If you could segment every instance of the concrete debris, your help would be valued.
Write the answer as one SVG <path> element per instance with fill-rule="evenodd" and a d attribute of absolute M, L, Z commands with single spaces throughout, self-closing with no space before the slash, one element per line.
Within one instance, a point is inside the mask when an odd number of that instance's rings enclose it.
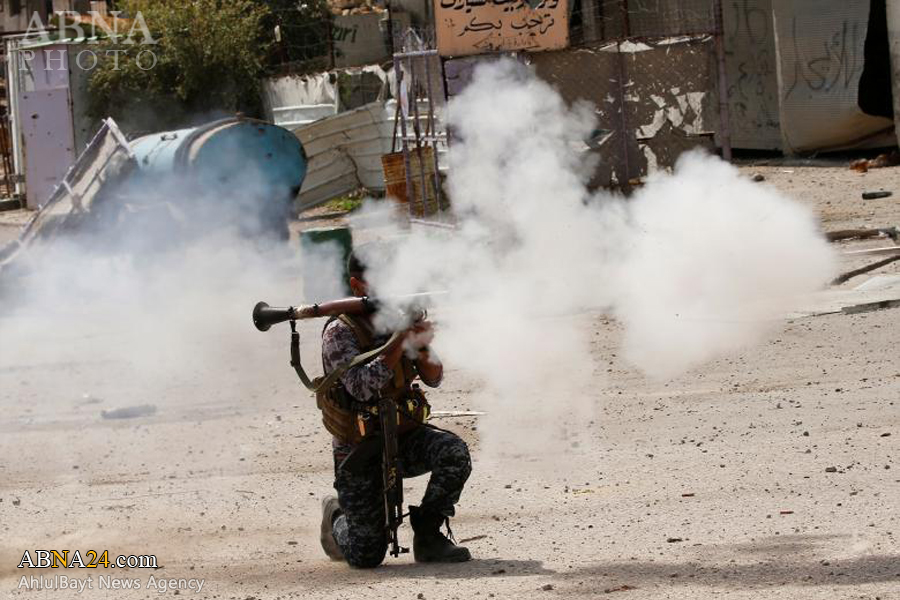
<path fill-rule="evenodd" d="M 156 406 L 151 404 L 140 405 L 115 409 L 101 411 L 101 417 L 104 419 L 129 419 L 152 415 L 157 412 Z"/>
<path fill-rule="evenodd" d="M 876 302 L 866 303 L 842 308 L 842 312 L 846 314 L 857 314 L 900 307 L 900 299 L 895 300 L 887 300 Z"/>
<path fill-rule="evenodd" d="M 752 181 L 757 182 L 762 182 L 766 181 L 766 179 L 764 175 L 760 173 L 756 173 L 751 176 Z"/>

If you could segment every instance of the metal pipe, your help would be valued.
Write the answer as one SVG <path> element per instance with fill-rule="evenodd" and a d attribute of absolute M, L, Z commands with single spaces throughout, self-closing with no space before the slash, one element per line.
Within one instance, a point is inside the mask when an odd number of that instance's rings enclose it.
<path fill-rule="evenodd" d="M 425 56 L 437 56 L 439 52 L 435 49 L 427 49 L 429 50 L 407 51 L 401 52 L 393 54 L 395 58 L 415 58 Z"/>
<path fill-rule="evenodd" d="M 631 26 L 630 28 L 630 12 L 629 7 L 628 0 L 621 0 L 621 6 L 623 21 L 623 38 L 628 38 L 630 35 Z"/>
<path fill-rule="evenodd" d="M 628 141 L 628 121 L 626 113 L 625 84 L 625 73 L 624 54 L 621 48 L 621 43 L 617 41 L 618 69 L 619 104 L 620 116 L 620 133 L 622 140 L 624 171 L 625 169 L 624 182 L 620 181 L 620 186 L 627 191 L 630 185 L 630 161 L 629 157 L 630 149 Z"/>
<path fill-rule="evenodd" d="M 404 170 L 406 189 L 406 202 L 410 205 L 410 193 L 412 189 L 412 181 L 410 175 L 411 170 L 408 149 L 407 136 L 406 117 L 403 110 L 403 96 L 402 92 L 403 76 L 403 72 L 399 57 L 396 53 L 393 58 L 397 84 L 398 119 L 400 119 L 401 131 L 401 145 L 404 162 Z"/>
<path fill-rule="evenodd" d="M 434 112 L 434 94 L 430 64 L 430 58 L 425 58 L 425 75 L 427 83 L 429 128 L 431 135 L 428 141 L 431 142 L 434 173 L 433 181 L 434 185 L 434 190 L 437 212 L 441 213 L 441 204 L 440 200 L 441 196 L 439 167 L 438 158 L 436 123 Z"/>
<path fill-rule="evenodd" d="M 428 206 L 426 201 L 427 197 L 427 186 L 424 161 L 420 137 L 420 116 L 418 108 L 417 83 L 415 75 L 415 65 L 412 58 L 407 59 L 410 70 L 410 86 L 413 96 L 412 102 L 414 121 L 413 125 L 416 136 L 416 151 L 418 158 L 419 175 L 421 182 L 421 192 L 422 196 L 421 200 L 422 212 L 422 216 L 425 216 Z"/>
<path fill-rule="evenodd" d="M 722 0 L 713 0 L 716 48 L 718 67 L 720 131 L 720 140 L 722 147 L 722 156 L 724 160 L 730 162 L 732 158 L 731 136 L 730 129 L 730 114 L 728 96 L 728 86 L 726 66 L 726 58 L 724 38 L 724 26 Z"/>

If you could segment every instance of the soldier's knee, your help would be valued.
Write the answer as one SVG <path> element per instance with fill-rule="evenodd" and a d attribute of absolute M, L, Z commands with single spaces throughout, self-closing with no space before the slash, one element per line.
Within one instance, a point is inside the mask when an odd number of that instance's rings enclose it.
<path fill-rule="evenodd" d="M 384 560 L 386 553 L 386 547 L 377 548 L 373 547 L 372 548 L 360 549 L 363 551 L 351 551 L 346 557 L 347 563 L 352 567 L 362 569 L 369 569 L 378 567 Z"/>
<path fill-rule="evenodd" d="M 457 470 L 463 480 L 467 479 L 471 472 L 471 459 L 468 447 L 465 441 L 455 435 L 453 441 L 445 448 L 445 460 Z"/>

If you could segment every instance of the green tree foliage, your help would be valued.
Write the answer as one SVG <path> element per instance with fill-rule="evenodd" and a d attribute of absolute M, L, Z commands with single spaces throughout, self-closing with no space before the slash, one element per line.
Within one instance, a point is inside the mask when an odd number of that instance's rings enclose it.
<path fill-rule="evenodd" d="M 101 59 L 90 80 L 91 103 L 90 112 L 97 117 L 111 115 L 131 130 L 157 130 L 185 124 L 192 117 L 204 114 L 241 111 L 256 115 L 260 106 L 259 81 L 264 72 L 273 39 L 272 32 L 267 27 L 272 15 L 267 5 L 256 0 L 123 0 L 118 7 L 133 18 L 139 10 L 157 44 L 151 45 L 142 44 L 139 34 L 131 45 L 122 40 L 102 42 L 98 54 Z"/>

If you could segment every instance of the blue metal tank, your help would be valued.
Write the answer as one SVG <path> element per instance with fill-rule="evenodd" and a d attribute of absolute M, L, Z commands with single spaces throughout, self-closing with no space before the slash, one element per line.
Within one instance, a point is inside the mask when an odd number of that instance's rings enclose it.
<path fill-rule="evenodd" d="M 264 224 L 285 232 L 293 201 L 299 192 L 307 171 L 307 158 L 300 140 L 288 130 L 266 122 L 236 116 L 193 128 L 152 134 L 135 139 L 130 143 L 139 167 L 131 176 L 128 187 L 132 190 L 166 190 L 175 185 L 186 203 L 201 196 L 222 204 L 221 209 L 236 208 L 243 217 L 259 216 Z"/>

